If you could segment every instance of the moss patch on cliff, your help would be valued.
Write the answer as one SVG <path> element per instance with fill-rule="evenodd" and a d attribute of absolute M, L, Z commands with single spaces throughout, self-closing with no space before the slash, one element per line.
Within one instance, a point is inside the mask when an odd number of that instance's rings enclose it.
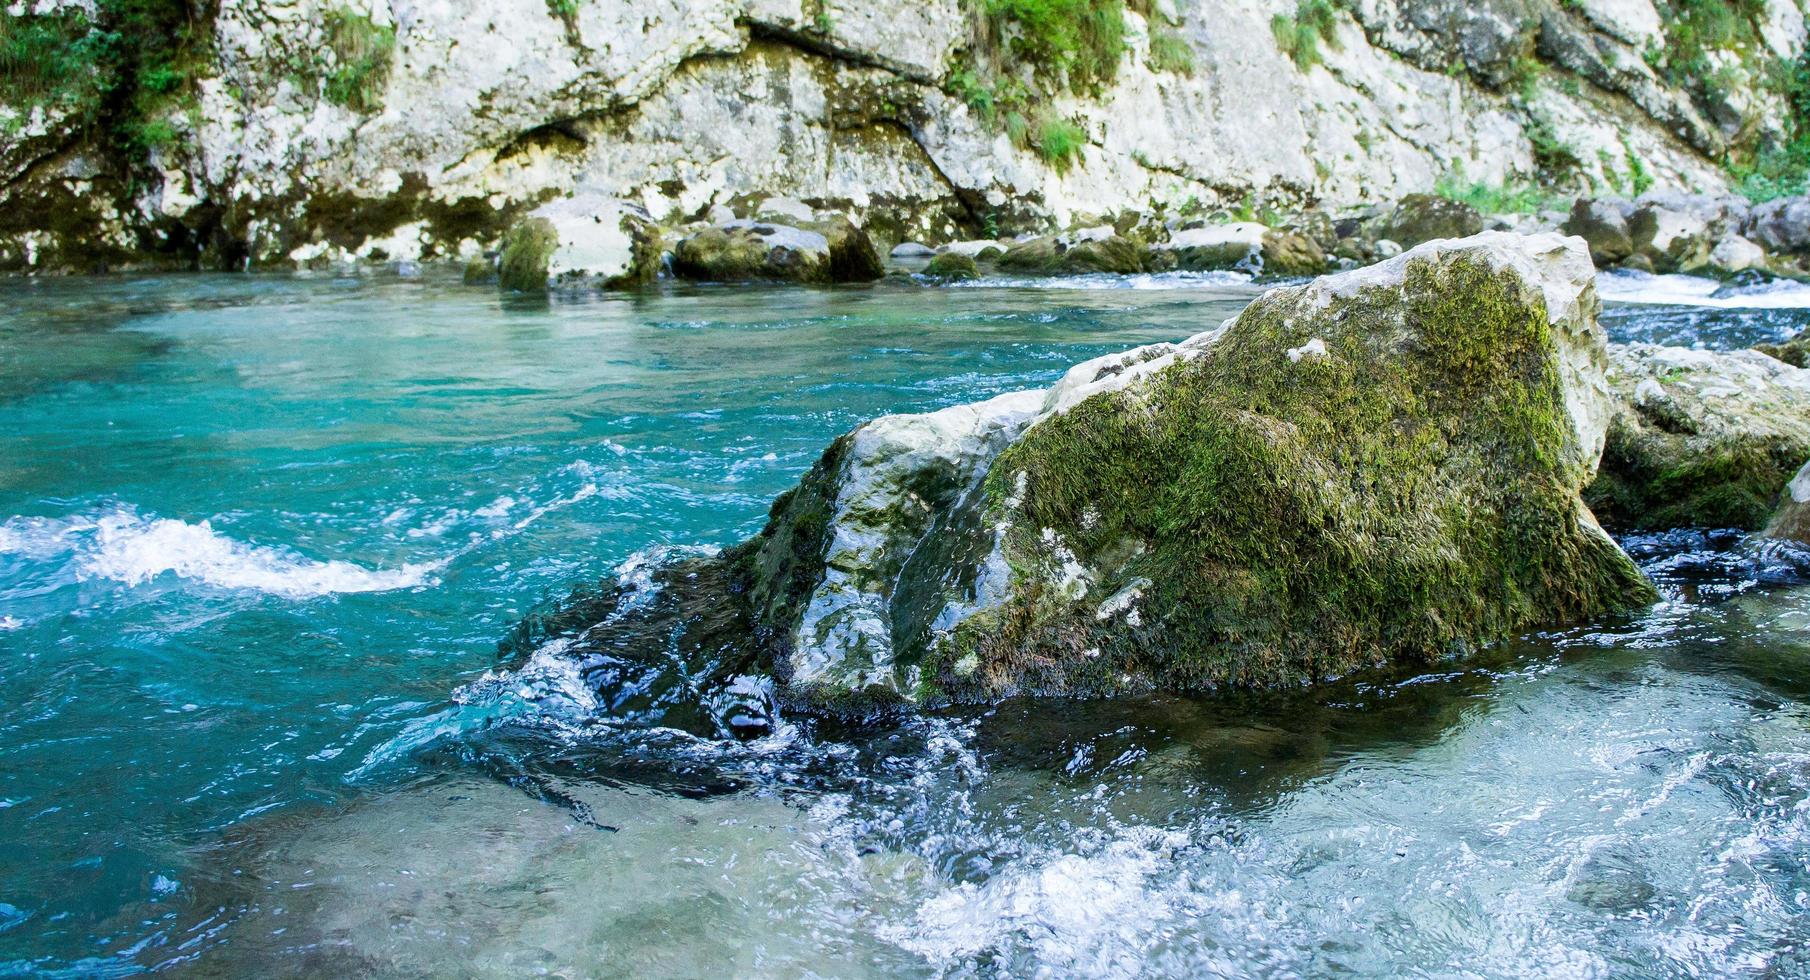
<path fill-rule="evenodd" d="M 1322 62 L 1320 47 L 1323 43 L 1337 50 L 1336 25 L 1336 9 L 1330 0 L 1299 0 L 1294 15 L 1278 14 L 1272 18 L 1271 28 L 1278 45 L 1300 69 L 1306 70 Z"/>
<path fill-rule="evenodd" d="M 1059 169 L 1077 160 L 1086 135 L 1070 121 L 1049 113 L 1045 106 L 1050 95 L 1066 92 L 1094 96 L 1113 84 L 1128 48 L 1125 0 L 971 0 L 970 8 L 976 21 L 975 42 L 951 64 L 946 86 L 990 124 L 1000 126 L 1019 147 L 1034 150 Z M 1155 31 L 1152 36 L 1152 61 L 1162 70 L 1192 70 L 1192 51 L 1181 37 L 1165 29 L 1159 55 Z M 1148 15 L 1148 4 L 1139 0 L 1133 6 Z"/>
<path fill-rule="evenodd" d="M 0 104 L 27 112 L 38 106 L 69 116 L 63 127 L 65 137 L 94 139 L 136 163 L 149 150 L 169 145 L 178 137 L 170 117 L 192 107 L 195 82 L 211 65 L 211 27 L 215 8 L 213 2 L 182 0 L 97 0 L 90 12 L 74 6 L 43 13 L 29 12 L 0 18 Z"/>
<path fill-rule="evenodd" d="M 1408 289 L 1358 295 L 1332 321 L 1311 309 L 1305 292 L 1253 306 L 1210 352 L 1131 389 L 1094 398 L 1035 427 L 996 461 L 987 488 L 1010 524 L 1002 540 L 1014 579 L 1010 601 L 965 625 L 931 656 L 937 689 L 977 696 L 1023 690 L 1102 692 L 1140 683 L 1183 688 L 1304 683 L 1387 662 L 1423 663 L 1543 623 L 1580 619 L 1647 601 L 1654 595 L 1633 564 L 1579 509 L 1576 465 L 1563 458 L 1569 429 L 1549 323 L 1540 304 L 1514 276 L 1473 263 L 1411 265 Z"/>
<path fill-rule="evenodd" d="M 371 113 L 381 108 L 383 92 L 388 82 L 396 41 L 394 26 L 374 22 L 369 16 L 342 7 L 329 11 L 324 24 L 328 45 L 333 57 L 322 78 L 321 90 L 324 99 L 360 113 Z"/>

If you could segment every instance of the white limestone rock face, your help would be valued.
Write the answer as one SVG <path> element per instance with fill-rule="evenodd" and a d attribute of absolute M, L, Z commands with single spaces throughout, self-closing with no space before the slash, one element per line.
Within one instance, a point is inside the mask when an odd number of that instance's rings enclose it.
<path fill-rule="evenodd" d="M 622 286 L 652 276 L 651 264 L 657 261 L 658 242 L 649 240 L 654 233 L 646 215 L 633 205 L 595 195 L 583 195 L 547 203 L 530 212 L 530 217 L 548 219 L 557 234 L 559 246 L 551 253 L 547 277 L 554 284 L 593 283 Z"/>
<path fill-rule="evenodd" d="M 1210 0 L 1158 16 L 1194 53 L 1190 75 L 1150 67 L 1150 24 L 1127 13 L 1128 48 L 1113 83 L 1095 95 L 1040 98 L 1043 113 L 1075 123 L 1085 140 L 1073 165 L 1051 165 L 948 92 L 949 73 L 974 43 L 974 11 L 960 0 L 888 5 L 869 0 L 585 0 L 567 24 L 541 0 L 288 0 L 222 0 L 213 30 L 219 69 L 201 80 L 193 133 L 119 219 L 129 225 L 139 213 L 206 224 L 261 265 L 362 258 L 379 245 L 391 261 L 470 255 L 536 206 L 580 192 L 639 206 L 658 224 L 757 216 L 762 201 L 854 217 L 886 248 L 903 239 L 936 244 L 975 236 L 986 218 L 1009 236 L 1165 208 L 1229 208 L 1250 199 L 1282 207 L 1390 201 L 1461 170 L 1467 180 L 1495 183 L 1535 173 L 1532 131 L 1564 141 L 1599 179 L 1626 180 L 1631 158 L 1663 189 L 1722 191 L 1720 132 L 1645 64 L 1640 51 L 1652 38 L 1652 0 L 1581 0 L 1544 20 L 1535 54 L 1587 82 L 1579 88 L 1546 71 L 1519 88 L 1497 80 L 1525 50 L 1532 0 L 1365 0 L 1340 9 L 1322 63 L 1302 69 L 1278 48 L 1269 21 L 1288 6 Z M 316 76 L 333 67 L 329 17 L 341 10 L 363 15 L 395 36 L 392 60 L 363 111 L 332 103 Z M 1789 0 L 1770 0 L 1767 43 L 1801 50 L 1803 20 Z M 1749 98 L 1737 110 L 1763 130 L 1770 104 Z M 41 180 L 69 180 L 56 162 L 34 165 Z M 24 118 L 12 130 L 37 134 L 56 121 Z M 0 136 L 0 161 L 39 161 L 41 154 L 11 154 Z M 398 215 L 393 228 L 369 227 L 376 213 Z"/>
<path fill-rule="evenodd" d="M 1623 42 L 1639 47 L 1664 43 L 1663 22 L 1652 0 L 1578 0 L 1576 5 L 1593 24 L 1604 32 Z"/>
<path fill-rule="evenodd" d="M 910 584 L 905 565 L 920 551 L 935 548 L 933 536 L 957 536 L 950 523 L 951 516 L 979 506 L 980 483 L 992 458 L 1030 423 L 1044 399 L 1039 391 L 1012 393 L 984 402 L 918 415 L 886 416 L 861 426 L 852 434 L 843 467 L 837 477 L 830 532 L 821 579 L 808 600 L 791 647 L 788 682 L 798 689 L 821 685 L 833 691 L 855 691 L 875 687 L 909 697 L 909 680 L 895 669 L 894 607 Z"/>

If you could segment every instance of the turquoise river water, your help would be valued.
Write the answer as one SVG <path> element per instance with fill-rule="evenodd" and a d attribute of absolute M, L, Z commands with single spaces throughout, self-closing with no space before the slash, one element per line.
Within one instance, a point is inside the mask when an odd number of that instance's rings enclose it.
<path fill-rule="evenodd" d="M 1520 639 L 1426 677 L 1356 677 L 1315 691 L 1098 704 L 1012 704 L 852 733 L 792 722 L 753 742 L 718 743 L 612 720 L 555 657 L 501 661 L 498 641 L 535 605 L 672 552 L 738 541 L 835 435 L 876 414 L 934 408 L 1052 382 L 1075 360 L 1197 332 L 1237 312 L 1258 288 L 1230 275 L 855 289 L 702 288 L 536 304 L 434 278 L 185 277 L 0 283 L 0 975 L 551 976 L 1786 976 L 1810 974 L 1810 593 L 1795 555 L 1757 553 L 1728 532 L 1644 534 L 1626 540 L 1666 597 L 1643 615 Z M 1611 337 L 1731 349 L 1810 326 L 1810 294 L 1797 287 L 1722 289 L 1693 279 L 1606 277 Z"/>

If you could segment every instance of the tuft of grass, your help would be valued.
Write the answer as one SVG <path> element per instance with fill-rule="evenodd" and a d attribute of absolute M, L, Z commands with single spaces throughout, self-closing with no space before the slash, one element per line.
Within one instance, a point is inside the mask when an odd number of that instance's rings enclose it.
<path fill-rule="evenodd" d="M 1624 162 L 1627 168 L 1630 188 L 1635 197 L 1648 192 L 1656 181 L 1646 167 L 1644 162 L 1634 151 L 1632 147 L 1624 142 Z"/>
<path fill-rule="evenodd" d="M 330 102 L 364 114 L 381 108 L 383 94 L 388 82 L 396 42 L 394 26 L 376 24 L 369 17 L 342 7 L 328 12 L 325 23 L 328 45 L 333 57 L 333 65 L 323 78 L 322 94 Z"/>
<path fill-rule="evenodd" d="M 1575 175 L 1583 169 L 1583 161 L 1574 148 L 1559 137 L 1545 118 L 1536 116 L 1529 119 L 1525 127 L 1525 131 L 1530 141 L 1534 163 L 1540 174 L 1554 180 Z"/>
<path fill-rule="evenodd" d="M 1059 171 L 1066 170 L 1069 165 L 1078 160 L 1086 140 L 1085 133 L 1080 127 L 1065 119 L 1057 118 L 1045 118 L 1039 126 L 1036 135 L 1035 146 L 1041 157 Z"/>
<path fill-rule="evenodd" d="M 1647 60 L 1674 84 L 1689 87 L 1712 84 L 1715 72 L 1711 57 L 1714 51 L 1752 49 L 1758 44 L 1757 22 L 1767 16 L 1766 0 L 1668 0 L 1663 5 L 1665 46 L 1661 49 L 1646 52 Z"/>
<path fill-rule="evenodd" d="M 996 53 L 1004 54 L 1005 69 L 1022 65 L 1053 87 L 1085 94 L 1097 92 L 1115 80 L 1119 64 L 1126 49 L 1123 0 L 981 0 L 990 36 L 999 40 Z"/>
<path fill-rule="evenodd" d="M 1165 26 L 1152 26 L 1149 38 L 1149 65 L 1156 70 L 1190 77 L 1195 71 L 1194 51 L 1187 40 L 1178 32 Z"/>
<path fill-rule="evenodd" d="M 1279 14 L 1271 20 L 1271 28 L 1280 49 L 1291 58 L 1299 69 L 1306 70 L 1322 62 L 1321 42 L 1338 51 L 1336 32 L 1336 10 L 1331 0 L 1299 0 L 1294 16 Z"/>
<path fill-rule="evenodd" d="M 1478 181 L 1467 181 L 1461 169 L 1441 177 L 1435 184 L 1434 193 L 1442 198 L 1466 204 L 1484 214 L 1529 214 L 1541 211 L 1562 209 L 1567 203 L 1567 197 L 1529 183 L 1490 184 Z"/>
<path fill-rule="evenodd" d="M 1085 135 L 1072 122 L 1046 114 L 1053 96 L 1065 93 L 1097 95 L 1114 81 L 1126 51 L 1125 0 L 969 0 L 978 17 L 973 45 L 952 62 L 944 83 L 946 91 L 965 102 L 988 124 L 1000 127 L 1018 148 L 1035 151 L 1046 161 L 1062 170 L 1079 158 Z M 1169 31 L 1160 53 L 1153 45 L 1152 64 L 1161 59 L 1164 70 L 1192 70 L 1192 54 L 1183 39 Z"/>

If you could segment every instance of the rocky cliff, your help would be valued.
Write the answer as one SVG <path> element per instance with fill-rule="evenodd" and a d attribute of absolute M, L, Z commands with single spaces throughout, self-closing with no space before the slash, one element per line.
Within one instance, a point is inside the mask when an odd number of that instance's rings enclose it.
<path fill-rule="evenodd" d="M 459 257 L 487 248 L 524 211 L 576 193 L 617 202 L 659 223 L 747 215 L 774 197 L 850 214 L 880 240 L 948 240 L 1177 212 L 1341 205 L 1428 190 L 1441 179 L 1563 188 L 1725 190 L 1730 171 L 1793 139 L 1789 69 L 1804 52 L 1804 16 L 1798 0 L 932 0 L 906 5 L 855 0 L 38 0 L 8 8 L 0 71 L 0 266 L 13 269 L 81 269 L 190 264 L 222 268 Z"/>

